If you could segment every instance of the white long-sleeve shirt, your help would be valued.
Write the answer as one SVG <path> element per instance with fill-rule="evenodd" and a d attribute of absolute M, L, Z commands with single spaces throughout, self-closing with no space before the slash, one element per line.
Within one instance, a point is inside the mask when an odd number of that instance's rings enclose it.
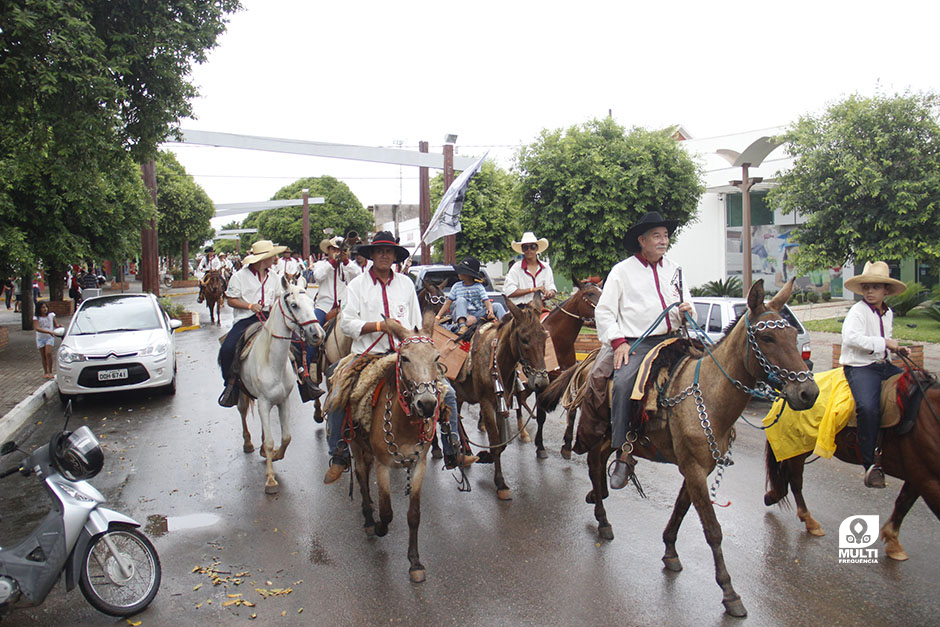
<path fill-rule="evenodd" d="M 225 294 L 226 298 L 237 298 L 245 301 L 250 304 L 255 303 L 261 304 L 262 308 L 269 309 L 275 302 L 276 283 L 281 280 L 279 275 L 270 267 L 263 279 L 258 277 L 248 266 L 243 266 L 239 271 L 235 272 L 229 281 Z M 233 308 L 233 323 L 247 317 L 256 315 L 249 309 Z"/>
<path fill-rule="evenodd" d="M 344 334 L 353 338 L 351 350 L 356 354 L 362 354 L 381 336 L 381 340 L 368 352 L 381 353 L 391 350 L 388 334 L 370 333 L 361 336 L 362 327 L 367 323 L 382 321 L 382 315 L 396 320 L 408 329 L 421 328 L 421 312 L 414 284 L 409 278 L 402 274 L 393 272 L 388 285 L 384 285 L 373 273 L 369 272 L 356 277 L 349 283 L 342 309 L 341 327 Z"/>
<path fill-rule="evenodd" d="M 315 301 L 315 307 L 324 311 L 328 312 L 336 305 L 342 305 L 347 289 L 348 284 L 355 278 L 361 274 L 361 268 L 353 262 L 349 261 L 345 263 L 340 262 L 335 268 L 327 258 L 316 262 L 313 270 L 314 280 L 317 284 L 318 289 Z"/>
<path fill-rule="evenodd" d="M 847 313 L 842 328 L 842 344 L 839 362 L 841 365 L 856 366 L 865 366 L 886 359 L 888 355 L 886 344 L 886 339 L 892 337 L 893 327 L 893 312 L 885 305 L 883 315 L 876 313 L 864 300 L 854 304 Z"/>
<path fill-rule="evenodd" d="M 535 269 L 529 268 L 525 258 L 511 266 L 504 280 L 503 291 L 504 295 L 515 304 L 520 305 L 528 303 L 534 298 L 535 294 L 531 293 L 520 296 L 509 298 L 509 295 L 520 289 L 527 289 L 545 286 L 546 291 L 557 291 L 554 281 L 552 269 L 546 262 L 540 261 Z"/>
<path fill-rule="evenodd" d="M 610 347 L 615 340 L 640 337 L 668 305 L 681 300 L 687 302 L 692 300 L 686 287 L 680 296 L 679 285 L 680 267 L 664 256 L 655 264 L 650 264 L 638 256 L 634 255 L 616 264 L 611 270 L 604 284 L 602 294 L 594 311 L 599 340 Z M 650 331 L 649 335 L 662 335 L 678 328 L 682 319 L 676 306 L 658 326 Z"/>

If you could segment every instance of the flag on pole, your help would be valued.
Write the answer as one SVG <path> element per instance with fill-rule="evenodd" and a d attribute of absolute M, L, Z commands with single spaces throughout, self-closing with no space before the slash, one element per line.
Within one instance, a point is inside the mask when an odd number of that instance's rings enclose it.
<path fill-rule="evenodd" d="M 467 188 L 471 179 L 481 168 L 484 161 L 489 151 L 479 158 L 474 164 L 465 170 L 453 182 L 444 194 L 436 210 L 430 220 L 427 228 L 421 239 L 424 243 L 429 244 L 443 237 L 457 233 L 461 231 L 459 218 L 465 198 Z"/>

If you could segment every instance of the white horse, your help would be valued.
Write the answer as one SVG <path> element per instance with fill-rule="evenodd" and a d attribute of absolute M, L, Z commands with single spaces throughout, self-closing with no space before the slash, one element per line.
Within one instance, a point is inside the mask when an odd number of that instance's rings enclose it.
<path fill-rule="evenodd" d="M 240 375 L 244 393 L 240 395 L 238 405 L 242 420 L 244 444 L 243 450 L 250 453 L 254 450 L 247 424 L 247 415 L 252 399 L 256 399 L 262 426 L 262 441 L 261 454 L 266 460 L 265 494 L 277 493 L 279 489 L 271 463 L 283 458 L 291 439 L 288 402 L 291 392 L 295 389 L 297 377 L 289 359 L 292 332 L 312 346 L 321 344 L 325 333 L 317 321 L 313 300 L 307 295 L 305 281 L 293 286 L 283 276 L 277 285 L 276 304 L 272 306 L 269 316 L 251 345 L 248 353 L 241 366 Z M 277 406 L 281 432 L 281 446 L 275 451 L 271 426 L 271 409 Z"/>
<path fill-rule="evenodd" d="M 329 383 L 328 378 L 324 375 L 329 366 L 338 362 L 351 352 L 352 339 L 344 334 L 341 329 L 342 313 L 341 311 L 336 315 L 333 329 L 329 336 L 325 338 L 324 342 L 321 348 L 323 352 L 323 359 L 319 361 L 322 367 L 318 376 L 318 383 L 324 379 Z M 323 416 L 321 404 L 319 398 L 314 400 L 315 406 L 314 420 L 319 423 L 323 421 Z"/>

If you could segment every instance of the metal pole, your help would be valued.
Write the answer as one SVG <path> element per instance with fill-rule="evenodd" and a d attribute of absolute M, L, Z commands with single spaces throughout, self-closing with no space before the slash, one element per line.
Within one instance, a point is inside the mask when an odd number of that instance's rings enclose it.
<path fill-rule="evenodd" d="M 303 194 L 302 226 L 303 232 L 302 259 L 306 261 L 310 255 L 310 230 L 309 207 L 309 189 L 306 188 L 302 190 Z"/>
<path fill-rule="evenodd" d="M 429 171 L 427 167 L 419 167 L 419 215 L 420 233 L 424 235 L 431 217 L 430 204 Z M 430 247 L 426 244 L 422 242 L 421 249 L 421 264 L 430 264 Z M 419 152 L 427 153 L 429 149 L 429 145 L 427 141 L 419 141 Z"/>
<path fill-rule="evenodd" d="M 751 182 L 748 176 L 749 164 L 744 163 L 742 167 L 742 242 L 743 263 L 742 264 L 742 295 L 746 297 L 751 286 L 752 280 L 751 247 L 751 226 L 750 203 L 749 191 L 751 186 Z"/>
<path fill-rule="evenodd" d="M 452 183 L 454 179 L 454 167 L 453 163 L 454 155 L 454 145 L 449 143 L 444 145 L 443 150 L 443 161 L 444 165 L 443 176 L 443 189 L 445 193 Z M 444 264 L 456 264 L 455 235 L 449 235 L 444 238 Z"/>

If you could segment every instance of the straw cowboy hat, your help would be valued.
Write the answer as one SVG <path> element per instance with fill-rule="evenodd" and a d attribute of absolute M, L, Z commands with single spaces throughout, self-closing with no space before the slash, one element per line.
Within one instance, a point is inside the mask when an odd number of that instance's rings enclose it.
<path fill-rule="evenodd" d="M 329 254 L 329 246 L 340 250 L 344 242 L 344 238 L 340 236 L 336 236 L 330 239 L 322 239 L 319 246 L 321 251 L 325 254 Z"/>
<path fill-rule="evenodd" d="M 480 271 L 480 261 L 473 257 L 469 256 L 460 261 L 460 263 L 453 266 L 455 272 L 459 275 L 467 275 L 475 279 L 483 279 L 482 275 Z"/>
<path fill-rule="evenodd" d="M 268 258 L 276 256 L 286 250 L 287 246 L 275 246 L 271 240 L 259 240 L 252 244 L 249 254 L 241 260 L 244 265 L 249 265 Z"/>
<path fill-rule="evenodd" d="M 525 244 L 533 244 L 531 243 L 538 244 L 537 253 L 541 253 L 548 248 L 549 244 L 548 240 L 544 238 L 537 239 L 533 232 L 525 232 L 520 241 L 514 241 L 510 243 L 513 250 L 520 254 L 524 253 L 521 247 Z"/>
<path fill-rule="evenodd" d="M 884 284 L 886 287 L 886 295 L 891 295 L 898 294 L 904 291 L 907 287 L 905 283 L 901 281 L 890 277 L 890 270 L 887 264 L 881 260 L 876 262 L 866 262 L 863 273 L 845 280 L 844 285 L 845 288 L 859 295 L 863 295 L 862 288 L 862 284 Z"/>
<path fill-rule="evenodd" d="M 652 211 L 647 213 L 633 226 L 627 232 L 625 238 L 625 246 L 628 252 L 636 254 L 640 251 L 640 246 L 637 238 L 650 230 L 657 227 L 664 227 L 667 229 L 670 239 L 679 224 L 679 220 L 667 220 L 657 211 Z"/>
<path fill-rule="evenodd" d="M 372 259 L 373 252 L 375 248 L 385 246 L 392 247 L 395 251 L 397 263 L 403 263 L 410 255 L 410 251 L 406 248 L 400 245 L 392 233 L 385 231 L 380 231 L 375 234 L 370 245 L 360 245 L 357 252 L 368 259 Z"/>

